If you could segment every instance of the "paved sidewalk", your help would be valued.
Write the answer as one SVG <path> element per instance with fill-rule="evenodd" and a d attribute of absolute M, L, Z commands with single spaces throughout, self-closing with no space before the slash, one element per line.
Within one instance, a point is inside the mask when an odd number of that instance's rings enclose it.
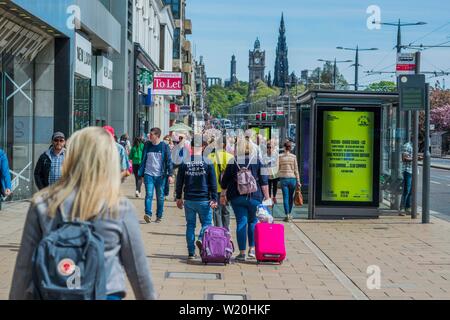
<path fill-rule="evenodd" d="M 298 220 L 294 223 L 286 224 L 287 259 L 283 265 L 257 265 L 253 262 L 232 264 L 227 266 L 215 265 L 204 266 L 200 260 L 188 263 L 186 258 L 185 223 L 183 211 L 177 209 L 173 201 L 166 201 L 164 221 L 160 224 L 144 224 L 143 217 L 144 200 L 134 198 L 133 181 L 131 177 L 124 186 L 123 191 L 132 201 L 138 210 L 144 239 L 153 277 L 160 299 L 207 299 L 209 294 L 237 295 L 245 295 L 249 299 L 450 299 L 450 223 L 432 217 L 432 224 L 424 225 L 407 217 L 385 217 L 375 220 L 316 221 Z M 13 270 L 28 203 L 5 204 L 5 209 L 0 212 L 0 299 L 7 299 Z M 381 289 L 372 291 L 367 288 L 367 268 L 372 264 L 381 268 Z M 213 280 L 191 279 L 174 279 L 166 277 L 169 272 L 188 272 L 201 277 L 216 273 L 220 273 L 221 279 Z M 235 223 L 232 219 L 232 234 L 235 239 Z M 127 299 L 134 299 L 130 288 Z"/>

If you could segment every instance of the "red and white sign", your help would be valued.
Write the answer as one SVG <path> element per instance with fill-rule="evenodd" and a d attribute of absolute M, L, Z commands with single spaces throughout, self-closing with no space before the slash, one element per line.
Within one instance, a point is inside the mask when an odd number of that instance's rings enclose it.
<path fill-rule="evenodd" d="M 415 53 L 399 53 L 397 56 L 397 66 L 396 68 L 397 76 L 401 75 L 414 74 L 416 69 L 416 64 Z"/>
<path fill-rule="evenodd" d="M 153 89 L 153 95 L 163 95 L 178 96 L 182 95 L 182 87 L 183 89 L 182 80 L 182 73 L 164 72 L 154 72 Z"/>

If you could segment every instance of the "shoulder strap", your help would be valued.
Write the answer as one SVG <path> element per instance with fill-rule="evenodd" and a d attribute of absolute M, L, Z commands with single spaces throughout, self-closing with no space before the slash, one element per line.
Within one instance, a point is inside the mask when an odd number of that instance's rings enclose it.
<path fill-rule="evenodd" d="M 249 159 L 249 162 L 247 167 L 245 168 L 248 169 L 249 168 L 255 156 L 253 156 L 253 157 Z"/>

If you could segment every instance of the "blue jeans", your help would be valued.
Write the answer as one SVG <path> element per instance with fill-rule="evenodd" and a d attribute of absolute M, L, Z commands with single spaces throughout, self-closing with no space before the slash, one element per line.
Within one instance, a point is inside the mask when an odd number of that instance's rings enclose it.
<path fill-rule="evenodd" d="M 403 192 L 401 202 L 401 208 L 410 209 L 411 207 L 411 196 L 412 178 L 412 174 L 405 171 L 403 173 Z"/>
<path fill-rule="evenodd" d="M 202 227 L 198 238 L 202 240 L 204 232 L 207 227 L 212 226 L 212 210 L 210 206 L 210 201 L 197 201 L 185 200 L 184 204 L 185 210 L 185 215 L 187 224 L 186 227 L 186 238 L 188 251 L 189 255 L 195 255 L 195 237 L 196 219 L 198 213 L 200 221 Z"/>
<path fill-rule="evenodd" d="M 236 217 L 237 227 L 237 239 L 240 252 L 246 250 L 247 240 L 247 233 L 248 235 L 248 243 L 250 247 L 255 247 L 254 232 L 255 226 L 258 220 L 256 216 L 257 206 L 261 204 L 260 201 L 242 196 L 240 196 L 231 200 L 231 205 L 233 209 L 234 213 Z"/>
<path fill-rule="evenodd" d="M 297 182 L 296 178 L 280 178 L 280 183 L 282 191 L 283 196 L 283 200 L 284 210 L 286 215 L 291 214 L 293 206 L 294 196 L 297 184 Z"/>
<path fill-rule="evenodd" d="M 145 202 L 145 214 L 151 217 L 152 215 L 152 204 L 154 189 L 156 189 L 157 209 L 157 218 L 162 218 L 163 214 L 164 203 L 164 199 L 165 177 L 155 177 L 148 175 L 144 175 L 144 181 L 146 193 Z"/>

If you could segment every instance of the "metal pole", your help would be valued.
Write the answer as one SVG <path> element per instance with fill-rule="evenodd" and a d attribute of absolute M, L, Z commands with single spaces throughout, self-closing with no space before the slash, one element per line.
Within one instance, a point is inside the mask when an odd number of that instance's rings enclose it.
<path fill-rule="evenodd" d="M 430 223 L 430 208 L 429 204 L 430 196 L 430 164 L 431 160 L 430 147 L 430 129 L 429 125 L 430 119 L 430 108 L 429 85 L 428 82 L 425 86 L 425 96 L 426 100 L 425 117 L 425 145 L 423 167 L 423 171 L 422 206 L 422 223 Z"/>
<path fill-rule="evenodd" d="M 412 173 L 411 200 L 412 200 L 411 213 L 411 218 L 416 220 L 417 216 L 417 199 L 418 171 L 418 142 L 419 120 L 419 116 L 418 111 L 414 111 L 413 114 L 413 154 Z"/>
<path fill-rule="evenodd" d="M 290 123 L 291 111 L 290 94 L 288 90 L 288 126 L 287 131 L 288 129 L 288 134 L 287 134 L 289 138 L 291 138 L 290 133 Z"/>
<path fill-rule="evenodd" d="M 355 91 L 358 91 L 358 82 L 359 64 L 359 49 L 357 45 L 356 49 L 355 66 Z"/>
<path fill-rule="evenodd" d="M 333 78 L 334 86 L 334 90 L 336 90 L 336 64 L 337 66 L 336 57 L 334 60 L 334 73 Z"/>
<path fill-rule="evenodd" d="M 418 111 L 412 112 L 413 118 L 413 132 L 412 136 L 413 152 L 412 175 L 411 197 L 412 203 L 411 210 L 412 208 L 411 215 L 412 220 L 417 218 L 417 199 L 418 171 L 418 148 L 419 116 Z M 415 73 L 418 74 L 420 73 L 420 56 L 421 58 L 420 52 L 416 52 L 416 68 Z M 408 121 L 409 117 L 410 112 L 408 112 Z"/>

